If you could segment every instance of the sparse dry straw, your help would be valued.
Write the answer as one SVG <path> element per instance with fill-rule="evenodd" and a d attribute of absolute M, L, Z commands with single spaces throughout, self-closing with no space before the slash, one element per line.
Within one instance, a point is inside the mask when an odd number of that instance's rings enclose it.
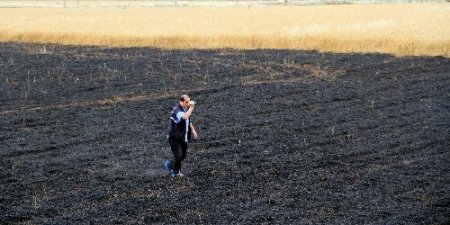
<path fill-rule="evenodd" d="M 95 45 L 124 47 L 133 46 L 145 46 L 174 49 L 199 48 L 230 48 L 247 49 L 262 48 L 285 49 L 298 49 L 341 52 L 372 52 L 389 53 L 397 55 L 437 55 L 450 56 L 450 3 L 413 3 L 407 4 L 294 6 L 221 7 L 178 7 L 121 9 L 117 8 L 94 8 L 0 9 L 0 41 L 44 43 L 56 43 L 78 45 Z"/>

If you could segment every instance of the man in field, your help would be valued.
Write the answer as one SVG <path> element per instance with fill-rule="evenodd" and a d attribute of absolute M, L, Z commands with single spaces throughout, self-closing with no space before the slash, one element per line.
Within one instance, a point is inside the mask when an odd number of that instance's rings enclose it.
<path fill-rule="evenodd" d="M 191 101 L 189 95 L 183 94 L 180 98 L 179 104 L 174 107 L 171 113 L 168 136 L 169 143 L 174 157 L 172 161 L 165 160 L 163 163 L 163 167 L 168 171 L 171 177 L 184 177 L 184 174 L 181 172 L 182 162 L 185 158 L 187 153 L 187 145 L 191 138 L 198 139 L 197 133 L 194 126 L 191 122 L 190 119 L 193 113 L 196 103 L 193 101 Z"/>

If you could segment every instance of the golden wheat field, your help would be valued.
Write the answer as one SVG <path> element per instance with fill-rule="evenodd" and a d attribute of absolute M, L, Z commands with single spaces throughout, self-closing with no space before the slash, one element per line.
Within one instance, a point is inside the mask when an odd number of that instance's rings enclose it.
<path fill-rule="evenodd" d="M 119 8 L 0 8 L 0 41 L 7 42 L 55 43 L 75 45 L 94 45 L 119 47 L 144 46 L 173 49 L 203 48 L 226 48 L 249 49 L 262 48 L 285 49 L 297 49 L 340 52 L 375 52 L 395 54 L 400 56 L 409 55 L 434 55 L 450 56 L 450 3 L 411 3 L 407 4 L 372 4 L 338 5 L 282 6 L 220 7 L 179 7 Z"/>

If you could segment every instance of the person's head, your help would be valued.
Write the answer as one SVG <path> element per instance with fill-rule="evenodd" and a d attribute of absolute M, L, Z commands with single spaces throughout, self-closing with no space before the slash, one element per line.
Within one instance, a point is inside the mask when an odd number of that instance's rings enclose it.
<path fill-rule="evenodd" d="M 190 97 L 186 94 L 184 94 L 180 96 L 180 104 L 183 108 L 187 108 L 189 107 Z"/>

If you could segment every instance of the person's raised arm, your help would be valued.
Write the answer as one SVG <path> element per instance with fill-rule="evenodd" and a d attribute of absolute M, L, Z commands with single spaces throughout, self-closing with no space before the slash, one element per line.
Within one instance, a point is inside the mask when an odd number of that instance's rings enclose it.
<path fill-rule="evenodd" d="M 190 101 L 189 103 L 189 107 L 188 111 L 183 114 L 182 119 L 185 120 L 191 117 L 192 114 L 195 107 L 195 103 L 194 101 Z"/>

